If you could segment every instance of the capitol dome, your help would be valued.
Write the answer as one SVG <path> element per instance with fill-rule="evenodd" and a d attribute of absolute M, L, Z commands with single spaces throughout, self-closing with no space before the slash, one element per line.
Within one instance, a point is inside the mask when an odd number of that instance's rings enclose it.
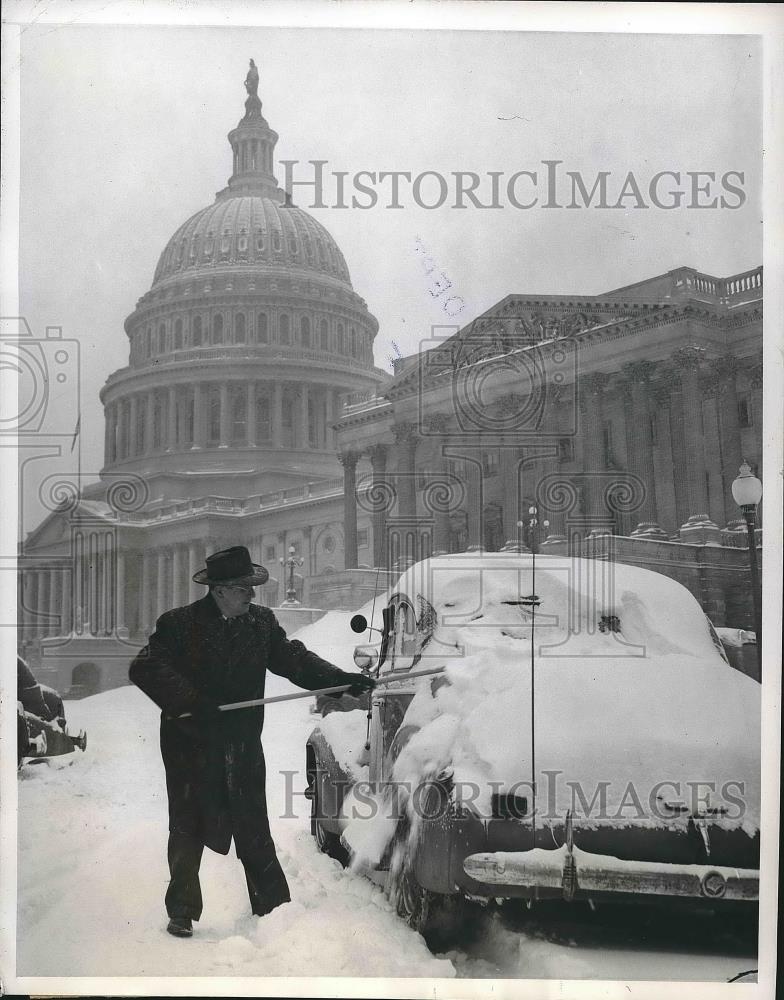
<path fill-rule="evenodd" d="M 213 204 L 195 213 L 176 230 L 159 257 L 152 284 L 124 323 L 129 342 L 129 365 L 111 374 L 101 392 L 106 418 L 104 477 L 132 471 L 145 480 L 152 499 L 177 499 L 211 495 L 242 496 L 285 488 L 340 474 L 332 428 L 347 397 L 373 390 L 386 377 L 373 362 L 373 342 L 379 325 L 352 286 L 344 255 L 323 225 L 293 203 L 274 178 L 274 150 L 278 137 L 261 113 L 261 102 L 249 81 L 245 115 L 229 134 L 233 170 L 226 187 L 218 192 Z"/>
<path fill-rule="evenodd" d="M 219 198 L 215 203 L 192 216 L 173 235 L 160 257 L 155 273 L 153 287 L 174 276 L 187 276 L 242 265 L 263 269 L 271 274 L 277 271 L 332 278 L 351 288 L 350 276 L 343 255 L 333 238 L 322 225 L 300 208 L 282 205 L 268 197 L 249 195 Z"/>

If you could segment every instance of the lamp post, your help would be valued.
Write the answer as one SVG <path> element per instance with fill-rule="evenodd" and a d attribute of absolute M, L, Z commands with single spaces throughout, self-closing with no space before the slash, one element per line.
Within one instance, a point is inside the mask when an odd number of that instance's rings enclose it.
<path fill-rule="evenodd" d="M 298 603 L 294 579 L 295 568 L 303 566 L 304 558 L 297 556 L 295 547 L 293 545 L 289 547 L 287 560 L 280 556 L 279 561 L 282 567 L 288 567 L 289 575 L 285 604 L 294 604 Z"/>
<path fill-rule="evenodd" d="M 732 482 L 732 495 L 737 505 L 741 508 L 747 528 L 749 560 L 752 590 L 754 620 L 759 676 L 762 680 L 762 652 L 761 647 L 762 637 L 761 600 L 760 578 L 757 558 L 755 529 L 757 508 L 762 496 L 762 485 L 759 479 L 753 474 L 749 465 L 744 461 L 740 467 L 738 477 Z"/>

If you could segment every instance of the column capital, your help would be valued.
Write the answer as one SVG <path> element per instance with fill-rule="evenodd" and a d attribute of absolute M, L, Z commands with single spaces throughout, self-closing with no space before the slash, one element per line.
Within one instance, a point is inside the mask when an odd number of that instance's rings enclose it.
<path fill-rule="evenodd" d="M 414 422 L 408 421 L 402 421 L 392 425 L 392 430 L 397 444 L 409 444 L 416 443 L 418 437 L 417 432 L 417 426 Z"/>
<path fill-rule="evenodd" d="M 649 360 L 642 359 L 637 361 L 629 362 L 622 366 L 620 379 L 621 383 L 630 386 L 640 386 L 647 387 L 656 369 L 655 363 Z"/>
<path fill-rule="evenodd" d="M 358 451 L 349 450 L 338 453 L 338 459 L 343 467 L 346 469 L 352 470 L 356 468 L 357 463 L 360 457 L 360 453 Z"/>
<path fill-rule="evenodd" d="M 694 345 L 690 345 L 679 348 L 669 357 L 673 364 L 683 371 L 692 372 L 697 372 L 704 361 L 705 357 L 705 348 Z"/>

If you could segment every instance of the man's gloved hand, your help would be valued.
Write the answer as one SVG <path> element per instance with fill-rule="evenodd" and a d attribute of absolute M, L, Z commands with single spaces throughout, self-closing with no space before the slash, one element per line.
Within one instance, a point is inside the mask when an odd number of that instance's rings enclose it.
<path fill-rule="evenodd" d="M 376 685 L 376 680 L 368 675 L 361 673 L 350 673 L 344 671 L 341 682 L 349 685 L 348 694 L 354 697 L 359 698 L 366 692 L 372 691 Z"/>

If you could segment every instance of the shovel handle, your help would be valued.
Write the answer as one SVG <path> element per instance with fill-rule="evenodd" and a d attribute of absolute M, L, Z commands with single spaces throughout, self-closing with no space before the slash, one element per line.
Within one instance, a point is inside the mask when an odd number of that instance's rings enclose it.
<path fill-rule="evenodd" d="M 282 695 L 225 704 L 218 706 L 219 711 L 224 712 L 247 708 L 258 707 L 273 703 L 340 693 L 348 691 L 351 685 L 341 685 L 314 690 L 304 691 L 291 694 Z M 376 687 L 424 676 L 439 674 L 444 671 L 445 667 L 407 673 L 401 672 L 399 676 L 388 676 L 377 681 Z M 177 717 L 184 718 L 191 717 L 192 713 L 188 712 Z"/>

